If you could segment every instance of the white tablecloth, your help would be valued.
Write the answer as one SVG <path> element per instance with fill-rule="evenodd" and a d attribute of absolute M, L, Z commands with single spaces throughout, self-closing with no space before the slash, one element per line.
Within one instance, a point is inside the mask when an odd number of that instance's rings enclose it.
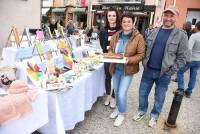
<path fill-rule="evenodd" d="M 105 82 L 104 69 L 103 64 L 102 64 L 98 66 L 96 70 L 91 73 L 87 73 L 83 76 L 78 79 L 74 84 L 74 87 L 68 91 L 63 93 L 57 93 L 50 91 L 48 93 L 48 115 L 49 121 L 46 125 L 39 129 L 44 134 L 65 134 L 65 130 L 72 130 L 78 122 L 79 122 L 85 119 L 84 118 L 85 111 L 91 110 L 92 106 L 99 96 L 103 96 L 105 88 L 104 83 Z M 18 75 L 19 79 L 26 81 L 28 81 L 26 74 L 20 62 L 15 62 L 15 60 L 13 60 L 9 64 L 9 60 L 7 60 L 3 62 L 6 65 L 15 65 L 18 69 Z M 87 47 L 76 49 L 74 52 L 76 58 L 80 58 L 82 56 L 82 52 L 87 50 Z M 2 57 L 7 57 L 9 54 L 10 50 L 15 50 L 14 53 L 17 50 L 11 48 L 9 49 L 4 49 L 4 56 Z M 16 59 L 16 55 L 11 55 L 12 59 Z M 41 113 L 37 116 L 44 116 L 44 113 Z M 38 123 L 33 123 L 34 125 L 33 126 L 37 124 Z M 34 122 L 32 121 L 30 120 L 30 122 Z M 38 61 L 40 60 L 35 60 Z"/>
<path fill-rule="evenodd" d="M 50 91 L 48 92 L 49 108 L 49 120 L 48 124 L 47 124 L 40 129 L 40 131 L 44 134 L 65 134 L 65 130 L 72 130 L 78 122 L 84 120 L 85 111 L 91 110 L 92 106 L 99 96 L 103 96 L 105 87 L 104 84 L 104 71 L 103 64 L 102 64 L 97 67 L 97 70 L 93 71 L 92 73 L 88 73 L 81 77 L 74 83 L 74 87 L 68 91 L 63 93 L 57 93 Z"/>
<path fill-rule="evenodd" d="M 47 93 L 43 91 L 40 91 L 38 96 L 37 98 L 33 103 L 32 101 L 33 112 L 23 116 L 20 118 L 11 122 L 10 122 L 4 126 L 0 127 L 0 134 L 29 134 L 33 132 L 44 125 L 48 122 L 48 109 Z"/>

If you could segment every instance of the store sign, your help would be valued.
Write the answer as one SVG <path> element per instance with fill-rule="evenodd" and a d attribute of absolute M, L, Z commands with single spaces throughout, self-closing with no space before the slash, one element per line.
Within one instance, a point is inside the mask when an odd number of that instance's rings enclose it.
<path fill-rule="evenodd" d="M 112 7 L 120 11 L 132 11 L 130 12 L 135 11 L 143 11 L 144 5 L 135 5 L 131 4 L 123 5 L 117 4 L 119 5 L 114 4 L 116 5 L 112 4 L 114 5 L 107 4 L 109 5 L 93 5 L 92 9 L 95 10 L 107 10 L 111 7 Z"/>
<path fill-rule="evenodd" d="M 96 11 L 101 10 L 102 10 L 102 5 L 92 5 L 92 10 L 98 10 Z"/>
<path fill-rule="evenodd" d="M 128 11 L 142 11 L 143 10 L 143 6 L 139 5 L 102 5 L 102 9 L 105 10 L 110 9 L 108 8 L 113 7 L 117 9 L 117 10 Z"/>

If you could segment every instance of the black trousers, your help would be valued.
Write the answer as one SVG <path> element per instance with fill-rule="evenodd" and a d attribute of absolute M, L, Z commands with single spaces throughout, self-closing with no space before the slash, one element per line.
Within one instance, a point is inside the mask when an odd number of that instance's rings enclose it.
<path fill-rule="evenodd" d="M 110 63 L 104 63 L 105 78 L 105 84 L 106 94 L 109 95 L 110 95 L 111 91 L 111 81 L 112 77 L 109 72 L 109 67 Z M 112 97 L 115 98 L 114 88 L 112 92 Z"/>

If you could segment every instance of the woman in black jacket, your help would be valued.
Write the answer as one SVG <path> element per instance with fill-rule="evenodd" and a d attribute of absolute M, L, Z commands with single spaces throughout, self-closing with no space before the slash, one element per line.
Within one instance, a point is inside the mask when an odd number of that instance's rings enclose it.
<path fill-rule="evenodd" d="M 111 8 L 107 10 L 106 15 L 106 25 L 100 29 L 99 36 L 100 43 L 102 50 L 103 48 L 103 53 L 107 53 L 108 51 L 110 40 L 113 34 L 115 34 L 119 29 L 120 31 L 120 18 L 119 14 L 117 10 L 113 8 Z M 112 108 L 115 108 L 116 104 L 115 101 L 114 90 L 111 90 L 111 81 L 112 77 L 109 72 L 109 63 L 104 63 L 104 68 L 106 77 L 105 78 L 105 85 L 106 93 L 107 97 L 105 102 L 104 105 L 108 106 L 110 103 L 110 107 Z"/>

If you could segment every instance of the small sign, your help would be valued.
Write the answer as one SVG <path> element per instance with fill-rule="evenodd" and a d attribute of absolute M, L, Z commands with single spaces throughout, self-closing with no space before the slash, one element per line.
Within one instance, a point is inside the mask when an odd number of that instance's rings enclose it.
<path fill-rule="evenodd" d="M 42 31 L 36 31 L 36 39 L 41 40 L 42 40 L 46 37 L 44 37 L 44 32 Z"/>

